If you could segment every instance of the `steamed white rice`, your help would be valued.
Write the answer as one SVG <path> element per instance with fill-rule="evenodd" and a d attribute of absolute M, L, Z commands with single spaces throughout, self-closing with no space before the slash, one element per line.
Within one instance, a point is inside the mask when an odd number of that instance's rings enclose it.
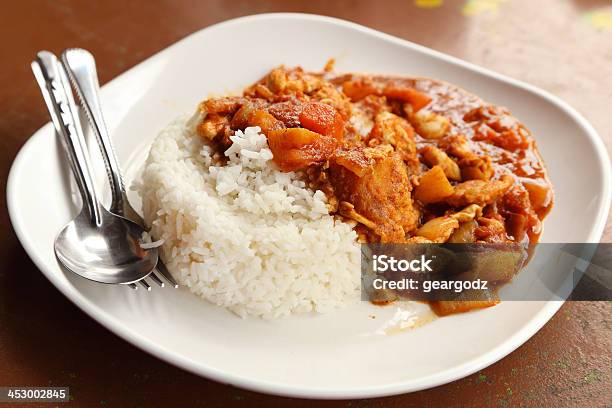
<path fill-rule="evenodd" d="M 143 201 L 144 217 L 154 239 L 163 240 L 162 258 L 175 278 L 194 293 L 215 304 L 227 308 L 241 316 L 252 315 L 273 318 L 296 313 L 325 312 L 359 299 L 360 276 L 359 267 L 359 247 L 351 225 L 336 220 L 328 214 L 325 195 L 320 191 L 312 192 L 295 173 L 281 173 L 273 163 L 266 138 L 256 126 L 231 136 L 234 145 L 224 153 L 230 161 L 224 166 L 213 163 L 210 149 L 198 138 L 191 122 L 181 117 L 160 133 L 151 148 L 138 189 Z"/>

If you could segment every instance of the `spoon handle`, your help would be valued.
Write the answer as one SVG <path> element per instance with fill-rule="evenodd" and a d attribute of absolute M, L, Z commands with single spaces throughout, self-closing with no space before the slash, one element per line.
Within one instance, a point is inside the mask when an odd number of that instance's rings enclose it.
<path fill-rule="evenodd" d="M 77 48 L 66 49 L 62 54 L 62 62 L 65 69 L 86 113 L 89 122 L 96 138 L 105 163 L 112 193 L 111 212 L 131 220 L 144 227 L 145 223 L 141 216 L 131 206 L 127 197 L 120 167 L 104 120 L 99 97 L 99 84 L 95 60 L 92 54 L 86 50 Z M 156 267 L 163 276 L 176 289 L 178 285 L 160 258 Z"/>
<path fill-rule="evenodd" d="M 101 225 L 102 218 L 100 206 L 95 188 L 82 133 L 77 109 L 67 77 L 57 58 L 52 52 L 42 51 L 37 54 L 36 60 L 31 63 L 32 70 L 40 88 L 56 131 L 60 138 L 65 149 L 83 201 L 83 209 L 88 213 L 91 224 Z"/>
<path fill-rule="evenodd" d="M 110 211 L 116 214 L 133 220 L 142 225 L 142 219 L 130 205 L 125 191 L 125 187 L 118 160 L 105 123 L 99 98 L 99 85 L 95 60 L 92 54 L 86 50 L 77 48 L 66 49 L 62 54 L 62 62 L 80 100 L 97 141 L 105 164 L 110 185 L 112 196 Z"/>

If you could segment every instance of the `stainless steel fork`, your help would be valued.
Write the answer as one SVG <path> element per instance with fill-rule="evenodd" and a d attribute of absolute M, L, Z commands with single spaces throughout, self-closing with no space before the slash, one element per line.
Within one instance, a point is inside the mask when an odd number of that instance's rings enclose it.
<path fill-rule="evenodd" d="M 99 86 L 95 60 L 91 53 L 83 49 L 72 48 L 64 51 L 61 58 L 62 63 L 74 88 L 88 119 L 103 157 L 111 189 L 112 199 L 110 211 L 115 214 L 122 216 L 144 227 L 144 221 L 129 203 L 119 164 L 104 120 L 98 94 Z M 178 285 L 169 272 L 160 258 L 156 268 L 163 278 L 172 286 L 177 289 Z M 154 272 L 148 277 L 163 288 L 165 282 Z M 146 289 L 150 291 L 151 287 L 144 279 L 138 282 Z M 134 290 L 138 287 L 134 284 L 130 284 Z"/>

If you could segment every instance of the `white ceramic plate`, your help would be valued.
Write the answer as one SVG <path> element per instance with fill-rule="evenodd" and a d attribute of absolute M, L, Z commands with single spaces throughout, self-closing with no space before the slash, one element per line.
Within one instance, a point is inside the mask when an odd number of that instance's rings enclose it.
<path fill-rule="evenodd" d="M 206 377 L 257 391 L 303 397 L 334 398 L 372 397 L 409 392 L 446 383 L 477 371 L 504 357 L 532 336 L 561 307 L 561 301 L 507 302 L 486 310 L 439 319 L 420 328 L 391 335 L 378 334 L 379 327 L 396 312 L 396 307 L 379 308 L 366 303 L 327 315 L 290 318 L 277 321 L 245 320 L 194 297 L 185 290 L 155 289 L 150 293 L 97 284 L 60 271 L 53 253 L 53 240 L 58 231 L 77 211 L 68 195 L 70 185 L 50 123 L 33 135 L 20 152 L 11 169 L 7 191 L 9 211 L 16 232 L 28 254 L 49 280 L 80 308 L 121 337 L 164 360 Z M 545 223 L 544 242 L 597 242 L 602 235 L 610 200 L 611 171 L 605 148 L 593 128 L 564 102 L 538 89 L 431 50 L 352 23 L 324 17 L 295 14 L 268 14 L 235 19 L 197 32 L 119 76 L 102 89 L 102 101 L 120 160 L 130 182 L 145 158 L 148 146 L 159 130 L 179 114 L 193 111 L 197 103 L 209 94 L 240 90 L 278 64 L 301 65 L 308 69 L 320 69 L 329 57 L 337 58 L 337 70 L 427 76 L 453 82 L 492 102 L 506 106 L 533 131 L 555 186 L 556 204 Z M 100 188 L 105 188 L 102 174 L 98 176 Z"/>

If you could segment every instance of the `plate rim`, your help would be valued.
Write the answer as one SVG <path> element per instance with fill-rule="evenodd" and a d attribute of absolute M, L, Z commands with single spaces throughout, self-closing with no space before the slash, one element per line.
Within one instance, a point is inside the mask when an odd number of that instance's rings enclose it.
<path fill-rule="evenodd" d="M 547 301 L 539 311 L 519 330 L 494 349 L 457 366 L 414 380 L 396 382 L 382 386 L 363 387 L 358 389 L 345 387 L 335 388 L 301 387 L 252 378 L 226 372 L 186 358 L 136 333 L 100 308 L 69 286 L 63 284 L 45 261 L 36 253 L 28 238 L 28 234 L 20 220 L 19 210 L 15 198 L 21 164 L 28 151 L 33 148 L 39 138 L 52 131 L 52 123 L 47 123 L 35 132 L 20 149 L 11 166 L 6 187 L 7 208 L 13 229 L 29 257 L 37 267 L 58 290 L 87 314 L 115 334 L 146 352 L 154 356 L 197 375 L 250 390 L 281 396 L 321 399 L 372 398 L 418 391 L 448 383 L 472 374 L 500 360 L 519 347 L 535 334 L 563 305 L 564 301 Z M 302 13 L 264 13 L 235 18 L 217 23 L 194 32 L 179 40 L 122 73 L 107 83 L 103 88 L 110 86 L 125 75 L 160 57 L 197 34 L 225 28 L 232 25 L 261 20 L 287 19 L 322 22 L 346 27 L 444 60 L 535 94 L 560 109 L 580 126 L 597 152 L 597 159 L 603 177 L 602 202 L 612 202 L 612 168 L 604 142 L 590 123 L 572 107 L 561 99 L 540 88 L 466 61 L 356 23 L 332 17 Z M 599 209 L 595 222 L 589 234 L 589 242 L 599 242 L 604 231 L 610 207 L 603 204 Z"/>

